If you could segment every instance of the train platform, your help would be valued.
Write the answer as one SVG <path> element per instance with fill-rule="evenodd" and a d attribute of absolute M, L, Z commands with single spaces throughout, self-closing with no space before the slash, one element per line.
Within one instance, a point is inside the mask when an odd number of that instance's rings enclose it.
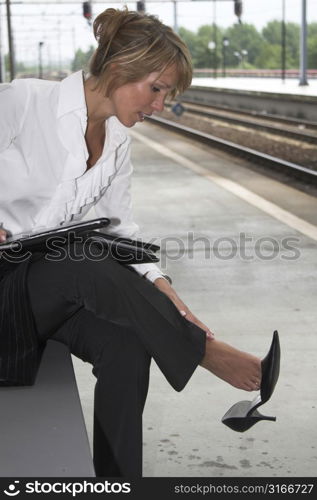
<path fill-rule="evenodd" d="M 144 477 L 312 477 L 316 475 L 317 451 L 316 405 L 317 389 L 315 381 L 316 365 L 316 283 L 317 199 L 289 183 L 283 183 L 249 169 L 245 161 L 196 143 L 146 121 L 131 130 L 135 173 L 132 184 L 135 220 L 139 223 L 144 239 L 155 239 L 161 246 L 161 268 L 172 277 L 174 288 L 195 314 L 215 332 L 216 336 L 242 350 L 249 351 L 262 358 L 266 355 L 275 329 L 279 331 L 281 346 L 281 368 L 280 377 L 273 396 L 261 409 L 264 414 L 276 416 L 277 422 L 261 421 L 245 433 L 234 432 L 220 422 L 224 413 L 238 400 L 251 400 L 256 394 L 235 389 L 199 366 L 184 390 L 178 394 L 170 386 L 152 361 L 149 393 L 144 414 Z M 94 378 L 89 365 L 74 358 L 75 371 L 91 444 L 92 440 Z"/>
<path fill-rule="evenodd" d="M 249 91 L 266 92 L 278 94 L 284 94 L 306 96 L 317 96 L 317 79 L 308 79 L 308 85 L 304 86 L 299 86 L 299 79 L 294 78 L 285 79 L 284 83 L 282 79 L 274 78 L 268 78 L 226 77 L 211 78 L 205 77 L 194 77 L 192 83 L 193 86 L 198 86 L 218 88 Z"/>

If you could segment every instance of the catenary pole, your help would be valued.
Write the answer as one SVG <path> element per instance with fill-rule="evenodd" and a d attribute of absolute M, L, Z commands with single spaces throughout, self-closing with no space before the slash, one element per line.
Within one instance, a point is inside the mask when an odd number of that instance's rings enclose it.
<path fill-rule="evenodd" d="M 174 22 L 174 30 L 177 34 L 178 30 L 178 16 L 177 1 L 175 0 L 173 0 L 173 6 Z"/>
<path fill-rule="evenodd" d="M 286 61 L 286 34 L 285 13 L 285 0 L 282 0 L 282 19 L 281 40 L 281 75 L 283 83 L 285 82 Z"/>
<path fill-rule="evenodd" d="M 8 37 L 9 53 L 10 75 L 10 80 L 13 80 L 15 77 L 15 62 L 14 47 L 12 31 L 11 20 L 11 9 L 10 0 L 6 0 L 7 16 L 7 23 Z"/>
<path fill-rule="evenodd" d="M 0 6 L 0 83 L 3 83 L 5 77 L 3 67 L 3 53 L 2 34 L 2 20 L 1 3 Z"/>
<path fill-rule="evenodd" d="M 300 78 L 299 85 L 302 86 L 308 85 L 307 76 L 307 5 L 306 0 L 302 0 L 301 26 L 300 41 Z"/>

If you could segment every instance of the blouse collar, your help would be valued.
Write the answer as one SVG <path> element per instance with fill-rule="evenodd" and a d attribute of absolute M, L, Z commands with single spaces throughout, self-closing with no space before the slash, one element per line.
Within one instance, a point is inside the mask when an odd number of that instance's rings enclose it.
<path fill-rule="evenodd" d="M 57 119 L 69 113 L 73 112 L 77 110 L 83 110 L 87 112 L 84 89 L 84 78 L 83 71 L 79 71 L 72 74 L 60 82 L 60 87 L 59 98 L 57 112 Z"/>
<path fill-rule="evenodd" d="M 86 163 L 88 156 L 88 151 L 86 146 L 85 137 L 87 118 L 87 109 L 84 90 L 84 76 L 83 71 L 77 71 L 61 81 L 57 108 L 58 132 L 60 139 L 69 154 L 62 177 L 63 181 L 77 178 L 83 175 L 86 170 Z M 127 128 L 121 124 L 117 118 L 114 116 L 107 119 L 106 123 L 107 147 L 105 154 L 115 150 L 128 139 Z"/>

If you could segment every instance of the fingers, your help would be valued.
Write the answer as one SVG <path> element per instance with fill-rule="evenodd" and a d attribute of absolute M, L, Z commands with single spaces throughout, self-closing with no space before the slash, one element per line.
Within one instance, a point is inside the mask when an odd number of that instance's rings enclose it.
<path fill-rule="evenodd" d="M 6 241 L 6 231 L 2 229 L 0 229 L 0 241 L 2 242 Z"/>
<path fill-rule="evenodd" d="M 214 340 L 215 338 L 215 334 L 209 330 L 206 332 L 206 336 L 208 340 Z"/>
<path fill-rule="evenodd" d="M 180 314 L 188 320 L 195 324 L 204 331 L 206 332 L 206 336 L 208 340 L 213 340 L 215 337 L 214 333 L 205 325 L 200 321 L 188 310 L 179 310 Z"/>

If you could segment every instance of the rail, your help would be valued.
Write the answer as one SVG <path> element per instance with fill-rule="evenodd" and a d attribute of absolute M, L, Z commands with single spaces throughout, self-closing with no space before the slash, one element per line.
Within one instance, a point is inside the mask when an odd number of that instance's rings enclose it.
<path fill-rule="evenodd" d="M 241 146 L 234 143 L 194 129 L 171 121 L 164 118 L 151 116 L 146 118 L 148 120 L 182 134 L 195 140 L 206 144 L 210 146 L 219 148 L 236 156 L 239 156 L 253 162 L 256 160 L 258 164 L 264 165 L 276 171 L 281 172 L 309 184 L 316 186 L 317 184 L 317 171 L 312 170 L 294 163 L 283 160 L 247 147 Z"/>

